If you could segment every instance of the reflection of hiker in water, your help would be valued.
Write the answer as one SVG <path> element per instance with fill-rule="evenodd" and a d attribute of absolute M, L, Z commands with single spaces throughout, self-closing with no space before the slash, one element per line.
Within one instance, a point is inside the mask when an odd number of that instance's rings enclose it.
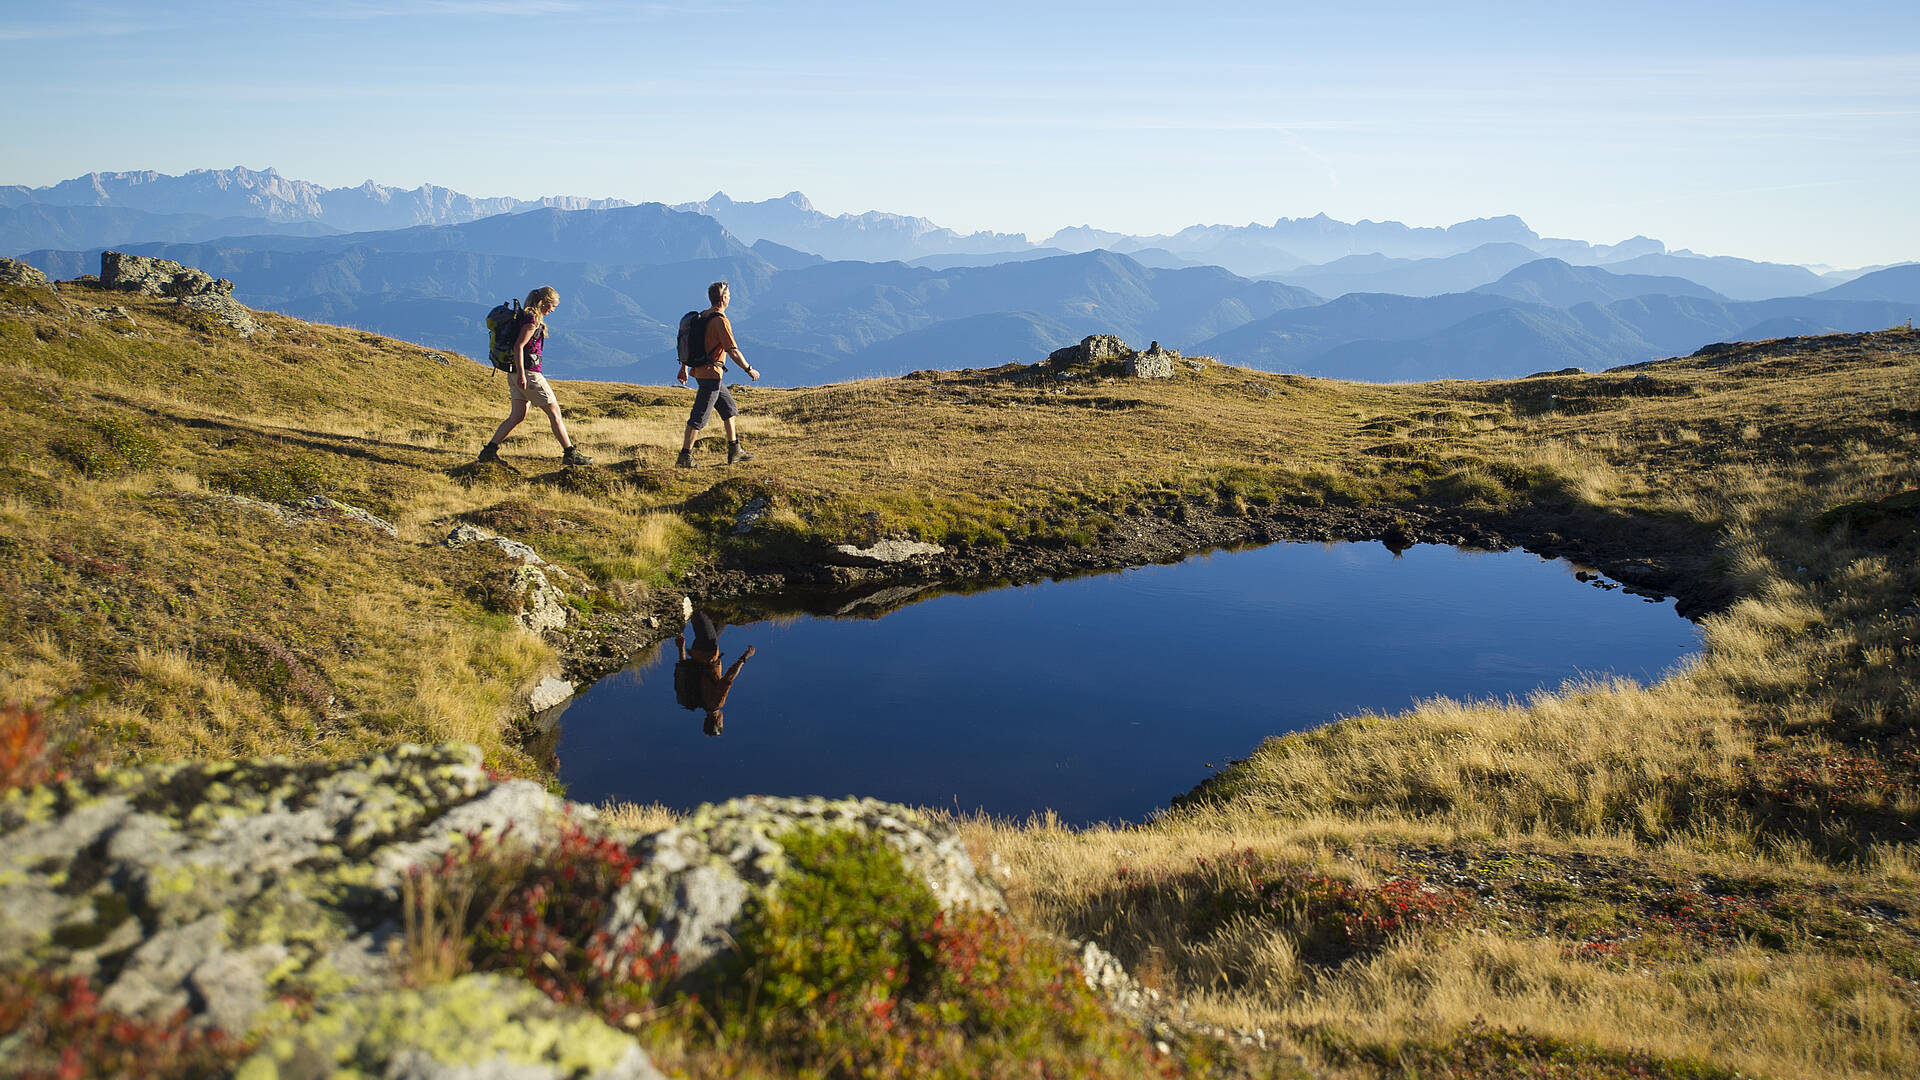
<path fill-rule="evenodd" d="M 676 635 L 675 642 L 680 657 L 674 668 L 674 686 L 677 703 L 686 708 L 706 710 L 703 729 L 707 736 L 719 736 L 724 728 L 723 707 L 732 684 L 746 661 L 756 653 L 755 647 L 749 646 L 723 675 L 718 639 L 725 626 L 724 622 L 716 624 L 705 610 L 696 610 L 692 618 L 695 640 L 690 649 L 683 634 Z"/>

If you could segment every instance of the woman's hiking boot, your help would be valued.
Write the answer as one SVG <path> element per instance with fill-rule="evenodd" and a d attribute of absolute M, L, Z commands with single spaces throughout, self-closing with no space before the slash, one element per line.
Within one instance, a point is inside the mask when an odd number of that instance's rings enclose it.
<path fill-rule="evenodd" d="M 577 446 L 571 445 L 566 447 L 563 456 L 563 465 L 570 466 L 584 466 L 592 464 L 593 459 L 578 450 Z"/>
<path fill-rule="evenodd" d="M 731 464 L 753 460 L 754 455 L 744 450 L 740 441 L 736 440 L 729 443 L 727 464 Z"/>
<path fill-rule="evenodd" d="M 686 468 L 690 468 L 694 467 L 691 451 L 687 449 L 683 449 L 679 453 L 675 463 L 676 467 Z"/>
<path fill-rule="evenodd" d="M 500 447 L 499 443 L 489 442 L 480 452 L 477 459 L 480 462 L 496 462 L 500 460 L 499 453 Z"/>

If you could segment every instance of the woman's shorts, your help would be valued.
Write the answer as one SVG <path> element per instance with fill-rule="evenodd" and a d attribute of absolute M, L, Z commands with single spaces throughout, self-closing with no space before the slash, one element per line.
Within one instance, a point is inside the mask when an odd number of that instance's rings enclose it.
<path fill-rule="evenodd" d="M 525 401 L 534 406 L 544 409 L 557 406 L 557 401 L 549 385 L 541 373 L 528 371 L 526 375 L 526 385 L 524 393 L 511 373 L 507 373 L 510 392 L 510 401 L 515 404 Z"/>
<path fill-rule="evenodd" d="M 696 396 L 687 425 L 697 431 L 705 427 L 710 413 L 717 411 L 723 420 L 730 419 L 738 415 L 738 409 L 729 392 L 724 388 L 720 379 L 698 379 Z"/>

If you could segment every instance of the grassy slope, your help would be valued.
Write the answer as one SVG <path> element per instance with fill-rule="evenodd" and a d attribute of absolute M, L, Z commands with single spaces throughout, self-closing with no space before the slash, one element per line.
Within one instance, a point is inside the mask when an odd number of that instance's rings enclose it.
<path fill-rule="evenodd" d="M 1522 515 L 1546 511 L 1594 532 L 1651 526 L 1708 548 L 1741 599 L 1708 622 L 1704 660 L 1654 687 L 1576 686 L 1522 706 L 1437 702 L 1402 717 L 1362 717 L 1270 742 L 1152 827 L 1117 831 L 984 821 L 966 823 L 977 850 L 995 855 L 1024 916 L 1041 926 L 1099 938 L 1210 1021 L 1262 1030 L 1327 1069 L 1372 1076 L 1402 1061 L 1431 1069 L 1554 1054 L 1600 1076 L 1616 1050 L 1708 1059 L 1764 1075 L 1907 1076 L 1920 1064 L 1920 904 L 1915 904 L 1917 575 L 1912 516 L 1826 511 L 1915 487 L 1920 339 L 1901 333 L 1660 364 L 1635 383 L 1624 375 L 1387 387 L 1297 379 L 1211 365 L 1163 384 L 966 372 L 742 395 L 752 471 L 671 470 L 685 396 L 618 385 L 561 384 L 571 427 L 606 468 L 563 474 L 543 425 L 521 428 L 500 471 L 466 464 L 504 407 L 504 383 L 484 369 L 371 335 L 262 315 L 273 334 L 249 343 L 155 301 L 73 287 L 0 291 L 0 338 L 22 374 L 0 389 L 13 426 L 0 454 L 0 621 L 14 646 L 0 666 L 6 700 L 68 698 L 62 714 L 103 758 L 276 752 L 327 756 L 403 740 L 474 740 L 506 767 L 529 767 L 511 731 L 520 694 L 557 660 L 489 607 L 486 584 L 501 566 L 433 543 L 462 514 L 492 523 L 605 586 L 596 604 L 617 613 L 714 552 L 698 495 L 732 474 L 775 494 L 773 534 L 841 540 L 903 534 L 977 545 L 1079 544 L 1199 500 L 1221 509 L 1427 502 Z M 277 501 L 320 492 L 393 520 L 399 541 L 332 517 L 290 522 L 216 495 L 227 490 Z M 89 315 L 119 303 L 135 322 Z"/>

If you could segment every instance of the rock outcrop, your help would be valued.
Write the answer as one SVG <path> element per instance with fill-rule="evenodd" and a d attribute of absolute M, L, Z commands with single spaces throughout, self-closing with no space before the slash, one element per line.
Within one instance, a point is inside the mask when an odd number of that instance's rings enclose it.
<path fill-rule="evenodd" d="M 0 258 L 0 285 L 23 287 L 40 287 L 48 284 L 48 278 L 44 273 L 27 263 L 9 258 Z"/>
<path fill-rule="evenodd" d="M 443 543 L 448 547 L 457 549 L 477 545 L 493 548 L 506 558 L 521 564 L 513 570 L 509 588 L 520 596 L 521 604 L 515 616 L 522 626 L 535 634 L 563 630 L 569 625 L 570 612 L 563 589 L 554 583 L 554 578 L 564 584 L 573 584 L 573 578 L 562 568 L 546 561 L 530 545 L 494 534 L 469 523 L 462 523 L 451 531 Z"/>
<path fill-rule="evenodd" d="M 202 271 L 174 261 L 105 250 L 101 255 L 100 285 L 104 288 L 177 298 L 204 295 L 230 296 L 234 287 L 233 282 L 227 279 L 217 279 Z"/>
<path fill-rule="evenodd" d="M 1059 349 L 1049 354 L 1048 363 L 1056 365 L 1116 365 L 1125 376 L 1144 378 L 1171 378 L 1174 374 L 1174 361 L 1181 359 L 1179 352 L 1162 348 L 1157 341 L 1152 342 L 1145 352 L 1136 351 L 1115 335 L 1090 335 L 1077 344 Z"/>
<path fill-rule="evenodd" d="M 250 338 L 261 329 L 252 310 L 232 298 L 233 282 L 174 261 L 105 250 L 101 256 L 100 284 L 105 288 L 171 298 L 179 305 L 206 315 L 231 328 L 243 337 Z"/>
<path fill-rule="evenodd" d="M 342 1068 L 370 1075 L 649 1078 L 659 1075 L 632 1037 L 583 1009 L 559 1005 L 516 976 L 472 973 L 420 988 L 406 983 L 406 880 L 472 851 L 542 850 L 581 835 L 637 860 L 631 875 L 611 893 L 603 928 L 609 936 L 677 957 L 676 980 L 697 980 L 744 936 L 743 922 L 778 894 L 791 869 L 783 843 L 798 831 L 846 833 L 894 852 L 907 872 L 924 881 L 940 906 L 1005 910 L 998 888 L 980 878 L 956 835 L 905 808 L 870 800 L 747 798 L 701 809 L 670 829 L 639 836 L 613 833 L 586 807 L 567 803 L 531 781 L 493 780 L 471 746 L 406 747 L 352 761 L 294 763 L 281 759 L 146 766 L 10 792 L 0 799 L 0 963 L 90 978 L 108 1009 L 157 1021 L 184 1010 L 191 1024 L 256 1036 L 259 1047 L 236 1074 L 247 1079 L 333 1075 Z"/>
<path fill-rule="evenodd" d="M 470 747 L 404 748 L 356 761 L 293 764 L 279 759 L 138 767 L 11 793 L 0 804 L 0 956 L 90 978 L 103 987 L 103 1005 L 126 1013 L 165 1016 L 185 1007 L 230 1030 L 245 1030 L 279 983 L 316 981 L 345 988 L 394 986 L 394 968 L 385 946 L 396 930 L 401 875 L 407 868 L 439 857 L 467 833 L 513 832 L 532 839 L 551 831 L 567 806 L 532 781 L 493 782 Z"/>
<path fill-rule="evenodd" d="M 1176 351 L 1163 349 L 1155 340 L 1144 353 L 1134 354 L 1128 358 L 1128 374 L 1135 377 L 1146 378 L 1170 378 L 1174 375 L 1173 362 L 1180 357 Z"/>
<path fill-rule="evenodd" d="M 1061 348 L 1049 354 L 1048 360 L 1053 363 L 1096 364 L 1124 359 L 1132 353 L 1123 340 L 1114 335 L 1100 334 L 1087 336 L 1078 344 Z"/>

